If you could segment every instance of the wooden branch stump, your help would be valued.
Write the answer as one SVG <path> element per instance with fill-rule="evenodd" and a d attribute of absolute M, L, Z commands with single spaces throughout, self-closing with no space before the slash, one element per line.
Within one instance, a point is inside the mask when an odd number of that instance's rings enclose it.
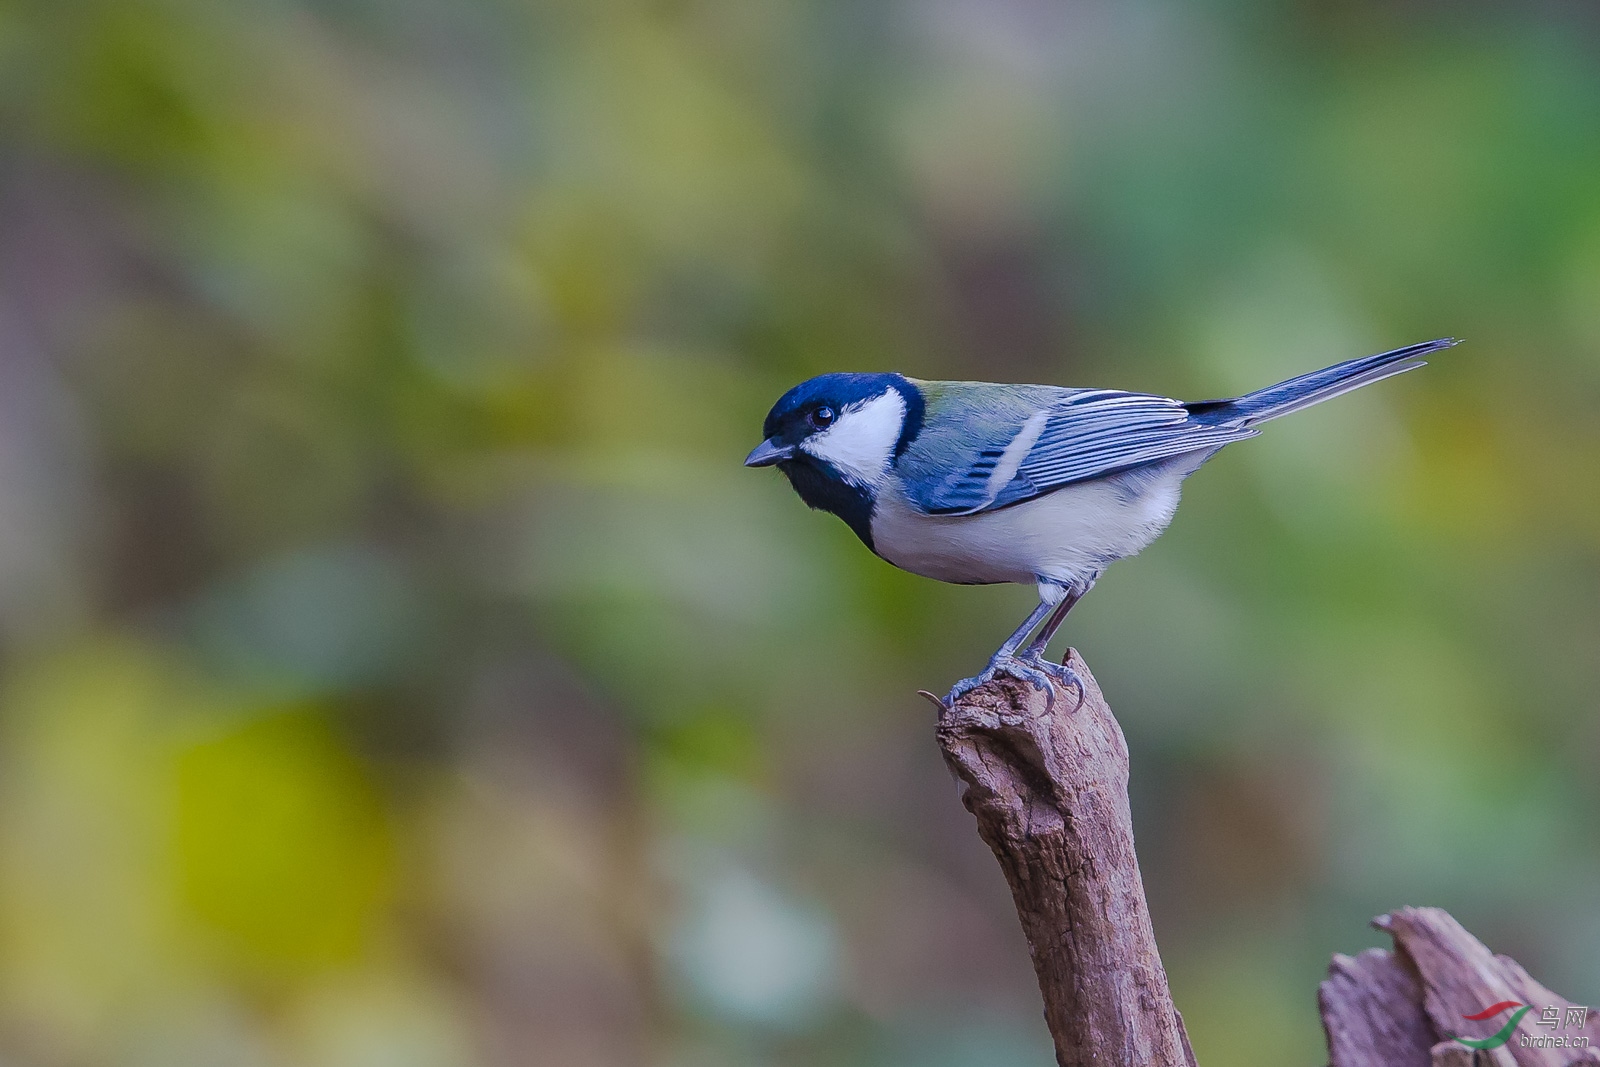
<path fill-rule="evenodd" d="M 1067 661 L 1085 683 L 1081 701 L 1075 691 L 1058 692 L 1051 708 L 1044 693 L 1006 676 L 975 689 L 951 707 L 942 707 L 937 734 L 946 762 L 964 785 L 962 802 L 976 818 L 980 835 L 993 851 L 1010 886 L 1038 978 L 1059 1067 L 1195 1067 L 1181 1017 L 1172 1002 L 1154 937 L 1134 847 L 1127 788 L 1129 771 L 1126 741 L 1086 665 L 1074 650 Z"/>
<path fill-rule="evenodd" d="M 1128 793 L 1129 764 L 1125 739 L 1086 665 L 1074 650 L 1066 661 L 1084 681 L 1084 693 L 1057 692 L 1054 704 L 1027 683 L 1003 677 L 975 689 L 953 706 L 940 705 L 937 737 L 946 762 L 964 786 L 962 798 L 1008 881 L 1036 972 L 1059 1067 L 1197 1067 L 1157 950 L 1134 848 Z M 1539 984 L 1514 960 L 1493 954 L 1445 911 L 1431 908 L 1402 908 L 1373 921 L 1394 938 L 1394 950 L 1370 949 L 1355 957 L 1336 955 L 1317 995 L 1333 1067 L 1600 1067 L 1600 1011 L 1575 1005 Z M 1488 1039 L 1515 1021 L 1505 1042 L 1475 1049 L 1456 1038 Z M 1513 1020 L 1514 1006 L 1475 1020 L 1464 1018 L 1509 1002 L 1530 1009 Z M 1540 1026 L 1548 1009 L 1560 1025 Z"/>

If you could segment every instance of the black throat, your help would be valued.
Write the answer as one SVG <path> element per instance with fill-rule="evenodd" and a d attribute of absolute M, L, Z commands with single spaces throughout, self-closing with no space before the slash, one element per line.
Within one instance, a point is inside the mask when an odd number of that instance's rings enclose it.
<path fill-rule="evenodd" d="M 810 456 L 782 462 L 777 466 L 787 477 L 795 491 L 809 507 L 830 512 L 843 520 L 870 550 L 875 551 L 871 532 L 872 498 L 867 490 L 850 483 L 832 466 Z"/>

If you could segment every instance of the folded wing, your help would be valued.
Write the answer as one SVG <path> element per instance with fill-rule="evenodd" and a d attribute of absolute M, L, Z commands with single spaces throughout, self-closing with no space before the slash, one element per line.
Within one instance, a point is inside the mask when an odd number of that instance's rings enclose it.
<path fill-rule="evenodd" d="M 1176 455 L 1210 449 L 1257 435 L 1257 430 L 1237 425 L 1216 425 L 1197 421 L 1180 401 L 1152 395 L 1102 390 L 1058 390 L 1018 424 L 1008 425 L 1003 438 L 967 441 L 964 456 L 947 455 L 942 478 L 915 481 L 915 503 L 929 514 L 972 514 L 1020 503 L 1069 484 L 1111 474 Z"/>

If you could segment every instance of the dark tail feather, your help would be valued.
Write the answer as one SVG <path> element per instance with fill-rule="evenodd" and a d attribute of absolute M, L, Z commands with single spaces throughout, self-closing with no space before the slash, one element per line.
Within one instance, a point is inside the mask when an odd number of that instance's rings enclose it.
<path fill-rule="evenodd" d="M 1214 424 L 1252 425 L 1300 410 L 1369 384 L 1426 365 L 1421 356 L 1457 345 L 1455 338 L 1443 338 L 1375 355 L 1354 359 L 1302 375 L 1234 399 L 1198 402 L 1185 405 L 1199 421 Z"/>

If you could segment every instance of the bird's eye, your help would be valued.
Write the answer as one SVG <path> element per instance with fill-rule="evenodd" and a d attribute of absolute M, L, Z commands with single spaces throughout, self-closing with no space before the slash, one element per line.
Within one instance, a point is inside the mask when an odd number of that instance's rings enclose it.
<path fill-rule="evenodd" d="M 819 429 L 827 427 L 834 422 L 837 416 L 833 408 L 825 405 L 816 409 L 810 416 L 810 422 Z"/>

